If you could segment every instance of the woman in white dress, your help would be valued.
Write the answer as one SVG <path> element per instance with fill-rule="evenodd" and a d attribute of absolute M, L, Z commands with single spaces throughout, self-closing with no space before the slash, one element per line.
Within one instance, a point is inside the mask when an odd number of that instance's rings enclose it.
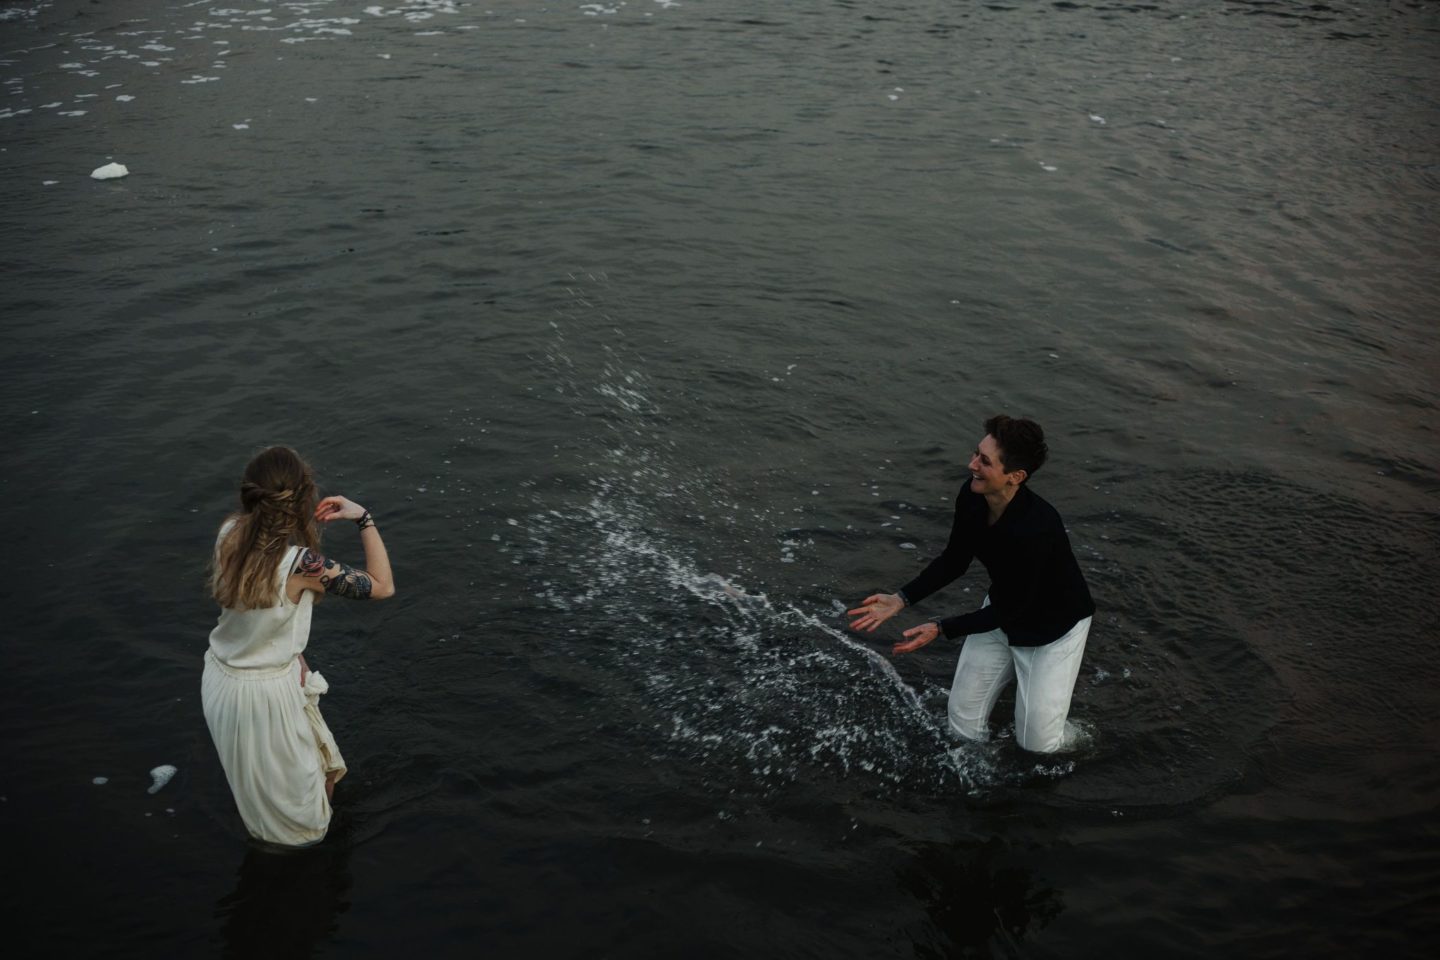
<path fill-rule="evenodd" d="M 289 846 L 311 845 L 324 837 L 330 821 L 333 786 L 346 772 L 344 760 L 318 709 L 318 698 L 329 688 L 321 674 L 309 670 L 303 656 L 310 630 L 312 606 L 321 592 L 359 600 L 377 600 L 393 596 L 395 589 L 386 549 L 370 512 L 341 495 L 318 500 L 310 469 L 292 449 L 272 446 L 255 456 L 247 466 L 240 489 L 240 511 L 225 519 L 216 541 L 211 588 L 223 611 L 209 639 L 202 682 L 202 701 L 206 719 L 242 819 L 251 835 L 262 841 Z M 359 570 L 320 554 L 318 524 L 354 520 L 365 552 L 365 567 Z"/>

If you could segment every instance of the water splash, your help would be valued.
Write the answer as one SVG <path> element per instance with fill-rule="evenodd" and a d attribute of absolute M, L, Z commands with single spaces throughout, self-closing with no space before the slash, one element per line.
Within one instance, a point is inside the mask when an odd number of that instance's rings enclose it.
<path fill-rule="evenodd" d="M 726 775 L 775 786 L 824 771 L 873 783 L 949 792 L 996 782 L 992 749 L 954 742 L 939 711 L 897 673 L 888 657 L 836 627 L 841 604 L 773 596 L 746 585 L 762 580 L 769 558 L 757 556 L 761 543 L 783 542 L 787 532 L 765 529 L 763 517 L 747 512 L 720 476 L 705 472 L 674 447 L 664 392 L 609 336 L 593 347 L 585 341 L 614 320 L 603 311 L 604 296 L 575 279 L 545 355 L 575 415 L 605 428 L 588 449 L 582 445 L 589 496 L 561 508 L 543 490 L 532 493 L 536 509 L 521 521 L 527 559 L 548 572 L 538 599 L 585 626 L 589 652 L 637 685 L 630 707 L 649 716 L 670 750 Z"/>

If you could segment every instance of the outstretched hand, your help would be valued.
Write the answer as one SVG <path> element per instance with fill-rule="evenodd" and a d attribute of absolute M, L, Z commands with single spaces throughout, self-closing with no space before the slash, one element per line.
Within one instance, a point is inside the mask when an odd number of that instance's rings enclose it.
<path fill-rule="evenodd" d="M 933 622 L 926 622 L 903 632 L 903 636 L 913 639 L 894 645 L 892 652 L 897 655 L 912 652 L 934 641 L 940 634 L 939 625 Z"/>
<path fill-rule="evenodd" d="M 321 500 L 317 505 L 315 511 L 315 519 L 320 522 L 329 523 L 340 519 L 358 520 L 365 515 L 365 508 L 342 496 L 329 496 Z"/>
<path fill-rule="evenodd" d="M 846 615 L 857 618 L 850 623 L 851 630 L 862 631 L 872 632 L 880 625 L 900 611 L 905 605 L 897 594 L 875 594 L 866 598 L 859 607 L 848 611 Z"/>

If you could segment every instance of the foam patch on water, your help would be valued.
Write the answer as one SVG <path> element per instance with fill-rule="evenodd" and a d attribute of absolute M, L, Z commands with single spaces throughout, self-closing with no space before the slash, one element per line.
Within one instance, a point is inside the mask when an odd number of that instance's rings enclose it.
<path fill-rule="evenodd" d="M 0 23 L 34 18 L 43 10 L 52 5 L 48 2 L 40 2 L 0 8 Z"/>
<path fill-rule="evenodd" d="M 152 783 L 147 792 L 152 795 L 157 793 L 172 780 L 178 771 L 174 765 L 163 764 L 153 768 L 150 772 Z"/>

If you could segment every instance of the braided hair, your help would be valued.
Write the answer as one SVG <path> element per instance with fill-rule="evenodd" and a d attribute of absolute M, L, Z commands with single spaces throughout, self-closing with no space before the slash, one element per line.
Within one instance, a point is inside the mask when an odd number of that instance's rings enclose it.
<path fill-rule="evenodd" d="M 276 577 L 276 566 L 290 546 L 297 544 L 318 551 L 319 537 L 314 515 L 317 495 L 310 468 L 293 449 L 276 445 L 260 452 L 247 464 L 240 487 L 240 511 L 229 518 L 231 525 L 217 546 L 212 564 L 211 593 L 222 607 L 256 609 L 277 606 L 280 601 Z"/>

